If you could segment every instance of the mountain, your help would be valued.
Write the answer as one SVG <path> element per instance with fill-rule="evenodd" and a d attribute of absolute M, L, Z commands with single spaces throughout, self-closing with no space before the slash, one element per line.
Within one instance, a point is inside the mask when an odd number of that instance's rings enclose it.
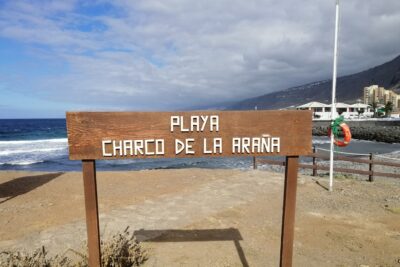
<path fill-rule="evenodd" d="M 240 101 L 226 107 L 226 109 L 233 110 L 253 110 L 256 105 L 258 109 L 277 109 L 302 104 L 313 101 L 329 103 L 331 99 L 331 94 L 332 80 L 324 80 L 290 88 L 285 90 L 270 93 L 260 96 Z M 341 102 L 353 103 L 363 98 L 363 88 L 375 84 L 385 87 L 385 89 L 392 89 L 400 93 L 400 55 L 394 59 L 386 63 L 358 73 L 346 76 L 338 77 L 337 82 L 336 97 Z"/>

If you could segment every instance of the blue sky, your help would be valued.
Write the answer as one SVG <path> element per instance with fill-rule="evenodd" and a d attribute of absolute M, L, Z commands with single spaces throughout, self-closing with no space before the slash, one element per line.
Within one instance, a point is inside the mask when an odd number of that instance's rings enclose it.
<path fill-rule="evenodd" d="M 271 1 L 267 0 L 229 1 L 148 0 L 82 1 L 71 0 L 57 1 L 0 1 L 0 118 L 64 117 L 66 110 L 174 110 L 232 101 L 255 96 L 301 84 L 330 78 L 332 70 L 334 11 L 334 1 L 297 1 L 293 0 Z M 341 2 L 339 61 L 339 74 L 349 74 L 389 61 L 400 54 L 400 0 L 377 1 L 367 0 L 347 0 Z"/>

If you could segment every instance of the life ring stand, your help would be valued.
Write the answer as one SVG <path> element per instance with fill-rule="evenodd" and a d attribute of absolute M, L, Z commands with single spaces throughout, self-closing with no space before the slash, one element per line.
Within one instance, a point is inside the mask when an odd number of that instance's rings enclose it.
<path fill-rule="evenodd" d="M 342 122 L 339 125 L 344 135 L 343 140 L 334 139 L 334 143 L 336 146 L 343 147 L 347 146 L 350 143 L 352 135 L 349 127 L 346 123 Z M 328 136 L 331 136 L 331 127 L 329 127 L 328 132 Z"/>

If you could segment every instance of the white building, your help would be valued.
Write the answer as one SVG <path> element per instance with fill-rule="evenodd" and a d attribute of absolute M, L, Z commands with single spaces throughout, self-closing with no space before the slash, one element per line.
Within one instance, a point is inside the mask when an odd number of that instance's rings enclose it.
<path fill-rule="evenodd" d="M 343 115 L 345 119 L 371 118 L 374 113 L 372 107 L 369 105 L 360 103 L 352 104 L 353 105 L 342 103 L 336 103 L 336 116 Z M 313 120 L 331 120 L 331 105 L 326 104 L 318 102 L 310 102 L 296 107 L 297 110 L 313 110 Z"/>

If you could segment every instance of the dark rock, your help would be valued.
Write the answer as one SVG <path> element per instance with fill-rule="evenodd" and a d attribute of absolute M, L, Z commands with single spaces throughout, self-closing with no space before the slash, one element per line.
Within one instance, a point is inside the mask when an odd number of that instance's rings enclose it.
<path fill-rule="evenodd" d="M 349 121 L 351 122 L 346 122 L 349 126 L 352 134 L 352 138 L 356 139 L 376 141 L 380 142 L 393 143 L 400 143 L 400 121 Z M 327 136 L 329 123 L 330 122 L 324 121 L 313 122 L 313 130 L 312 132 L 314 136 Z"/>

